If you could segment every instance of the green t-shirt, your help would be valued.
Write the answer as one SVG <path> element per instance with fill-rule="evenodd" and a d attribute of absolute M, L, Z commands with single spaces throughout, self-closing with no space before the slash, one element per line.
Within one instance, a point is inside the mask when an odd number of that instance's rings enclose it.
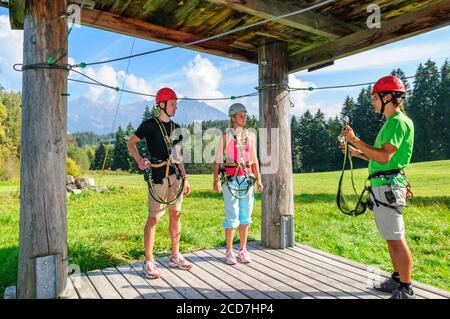
<path fill-rule="evenodd" d="M 414 134 L 414 125 L 411 119 L 402 112 L 398 112 L 392 116 L 387 120 L 378 134 L 374 146 L 376 148 L 381 149 L 383 144 L 390 144 L 396 147 L 397 150 L 389 161 L 389 162 L 384 165 L 374 160 L 369 160 L 369 175 L 381 171 L 386 171 L 394 169 L 404 169 L 409 163 L 413 152 Z M 372 187 L 385 185 L 389 182 L 384 178 L 373 178 L 371 182 Z M 393 182 L 402 186 L 406 186 L 407 182 L 403 176 L 394 178 Z"/>

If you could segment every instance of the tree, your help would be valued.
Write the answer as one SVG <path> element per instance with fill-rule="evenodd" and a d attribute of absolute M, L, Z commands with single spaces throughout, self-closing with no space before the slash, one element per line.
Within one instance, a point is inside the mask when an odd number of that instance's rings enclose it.
<path fill-rule="evenodd" d="M 342 128 L 342 124 L 339 118 L 337 116 L 334 118 L 329 118 L 326 124 L 326 131 L 327 135 L 326 144 L 326 155 L 328 164 L 326 169 L 330 171 L 333 170 L 337 170 L 341 169 L 343 159 L 343 155 L 339 149 L 337 141 L 337 137 L 340 133 Z"/>
<path fill-rule="evenodd" d="M 312 145 L 313 129 L 313 116 L 308 109 L 300 118 L 299 125 L 298 127 L 300 132 L 299 137 L 299 146 L 301 165 L 301 172 L 307 172 L 312 170 L 314 161 L 312 160 L 315 152 L 311 146 Z"/>
<path fill-rule="evenodd" d="M 296 118 L 297 117 L 293 116 L 291 122 L 291 142 L 292 162 L 293 172 L 300 172 L 301 166 L 300 144 L 300 130 L 299 123 Z"/>
<path fill-rule="evenodd" d="M 344 102 L 341 113 L 349 118 L 349 124 L 352 128 L 354 124 L 353 119 L 354 115 L 353 115 L 355 107 L 355 102 L 353 98 L 349 96 L 347 96 Z"/>
<path fill-rule="evenodd" d="M 140 171 L 140 170 L 137 163 L 127 148 L 128 158 L 129 156 L 130 169 L 129 167 L 130 172 L 134 172 L 135 173 Z M 128 141 L 134 134 L 135 132 L 135 130 L 131 123 L 129 123 L 127 127 L 127 135 L 126 137 Z M 139 148 L 139 145 L 138 146 Z"/>
<path fill-rule="evenodd" d="M 437 107 L 435 111 L 436 118 L 436 122 L 435 126 L 441 134 L 438 134 L 436 142 L 437 146 L 437 159 L 449 159 L 450 157 L 450 88 L 450 64 L 447 59 L 441 69 L 441 76 L 439 89 L 438 96 L 438 100 Z"/>
<path fill-rule="evenodd" d="M 131 123 L 129 123 L 127 127 L 127 132 L 126 136 L 128 139 L 132 136 L 134 135 L 135 130 Z"/>
<path fill-rule="evenodd" d="M 435 111 L 438 107 L 438 95 L 440 84 L 437 65 L 429 59 L 425 65 L 420 64 L 417 71 L 410 105 L 409 114 L 415 125 L 415 137 L 413 159 L 415 161 L 424 161 L 436 158 L 438 151 L 436 146 L 439 140 L 438 134 L 434 131 L 436 128 L 436 115 Z"/>
<path fill-rule="evenodd" d="M 95 151 L 95 154 L 94 159 L 91 163 L 91 165 L 90 169 L 93 170 L 98 170 L 102 169 L 104 158 L 105 160 L 106 150 L 105 145 L 103 145 L 103 142 L 100 142 L 100 143 Z M 109 167 L 109 165 L 106 167 L 105 168 Z"/>
<path fill-rule="evenodd" d="M 129 155 L 125 133 L 121 127 L 119 126 L 118 130 L 115 136 L 115 144 L 112 161 L 111 168 L 113 170 L 122 169 L 120 170 L 126 171 L 130 170 Z"/>

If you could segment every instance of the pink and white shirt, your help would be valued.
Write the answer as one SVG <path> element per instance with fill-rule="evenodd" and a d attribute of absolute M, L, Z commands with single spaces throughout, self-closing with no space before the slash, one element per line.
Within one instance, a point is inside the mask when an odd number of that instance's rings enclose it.
<path fill-rule="evenodd" d="M 242 162 L 242 160 L 246 163 L 254 163 L 257 161 L 256 142 L 256 138 L 254 134 L 249 132 L 247 140 L 245 146 L 239 147 L 239 146 L 234 138 L 233 132 L 231 129 L 227 129 L 226 136 L 226 153 L 225 162 Z M 223 140 L 224 134 L 222 134 L 219 140 L 218 146 L 216 150 L 215 162 L 221 164 L 224 160 L 224 142 Z M 234 175 L 235 168 L 231 167 L 227 167 L 225 168 L 227 176 Z M 237 176 L 241 176 L 246 175 L 241 167 L 239 169 Z M 247 168 L 247 171 L 250 175 L 252 172 L 252 168 Z M 241 155 L 241 149 L 243 150 Z"/>

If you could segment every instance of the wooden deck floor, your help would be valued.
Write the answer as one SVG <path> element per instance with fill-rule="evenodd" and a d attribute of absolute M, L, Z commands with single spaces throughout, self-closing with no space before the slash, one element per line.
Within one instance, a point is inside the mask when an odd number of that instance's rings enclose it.
<path fill-rule="evenodd" d="M 225 249 L 208 249 L 184 255 L 196 266 L 190 271 L 168 268 L 168 258 L 158 260 L 161 278 L 154 280 L 143 278 L 141 262 L 137 262 L 71 276 L 69 282 L 69 293 L 66 298 L 109 299 L 113 298 L 134 299 L 264 299 L 276 298 L 289 299 L 307 298 L 370 299 L 390 298 L 390 294 L 384 294 L 368 288 L 368 283 L 379 274 L 382 279 L 390 275 L 386 272 L 375 272 L 371 267 L 303 245 L 298 244 L 294 247 L 282 250 L 275 250 L 262 247 L 259 242 L 251 242 L 248 247 L 253 259 L 249 265 L 239 264 L 230 267 L 224 263 Z M 449 292 L 418 282 L 414 282 L 417 299 L 446 299 L 450 298 Z"/>

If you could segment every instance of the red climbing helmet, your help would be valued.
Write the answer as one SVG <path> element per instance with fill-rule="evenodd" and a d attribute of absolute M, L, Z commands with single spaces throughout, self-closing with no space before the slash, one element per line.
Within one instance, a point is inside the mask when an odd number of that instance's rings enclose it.
<path fill-rule="evenodd" d="M 395 76 L 387 76 L 378 80 L 373 88 L 372 93 L 372 95 L 379 93 L 388 92 L 397 92 L 406 93 L 406 89 L 404 84 L 402 80 Z"/>
<path fill-rule="evenodd" d="M 176 100 L 178 99 L 176 94 L 172 89 L 168 88 L 162 88 L 157 92 L 156 97 L 156 104 L 158 104 L 162 102 L 166 102 L 170 100 Z"/>

